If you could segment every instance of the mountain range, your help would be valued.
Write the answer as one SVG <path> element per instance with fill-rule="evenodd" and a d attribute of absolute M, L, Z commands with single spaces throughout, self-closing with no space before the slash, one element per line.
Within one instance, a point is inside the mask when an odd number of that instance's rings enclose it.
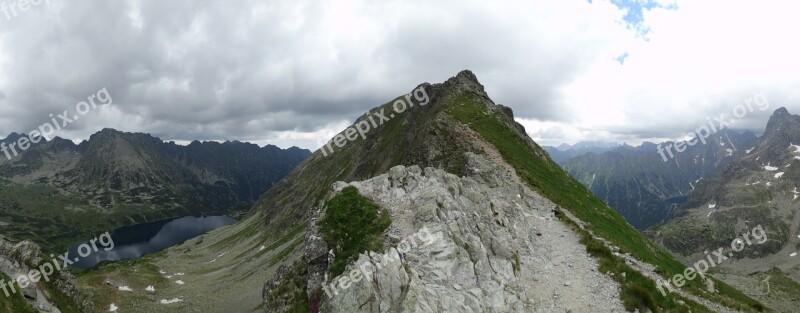
<path fill-rule="evenodd" d="M 597 154 L 612 150 L 620 146 L 620 144 L 611 142 L 595 141 L 583 141 L 572 145 L 564 143 L 557 147 L 549 146 L 542 146 L 548 153 L 552 159 L 558 163 L 562 163 L 568 160 L 578 156 L 590 153 L 595 153 Z"/>
<path fill-rule="evenodd" d="M 774 112 L 757 144 L 744 155 L 722 168 L 715 177 L 699 182 L 696 189 L 689 197 L 683 215 L 665 224 L 648 230 L 649 235 L 689 263 L 705 257 L 706 251 L 715 251 L 720 247 L 725 247 L 729 252 L 732 242 L 754 227 L 762 227 L 768 235 L 764 242 L 734 256 L 718 270 L 724 279 L 780 311 L 795 311 L 800 297 L 800 259 L 796 256 L 800 248 L 800 216 L 798 212 L 800 175 L 800 116 L 791 114 L 783 107 Z"/>
<path fill-rule="evenodd" d="M 281 179 L 310 154 L 310 151 L 297 148 L 283 149 L 270 145 L 263 147 L 243 142 L 193 142 L 185 146 L 163 141 L 148 134 L 122 132 L 105 128 L 79 144 L 58 137 L 35 144 L 12 159 L 0 158 L 0 220 L 12 224 L 3 229 L 6 235 L 21 239 L 33 239 L 47 244 L 46 248 L 65 247 L 69 241 L 96 231 L 102 232 L 120 226 L 173 217 L 198 214 L 240 214 L 247 211 L 260 195 Z M 6 143 L 17 142 L 22 135 L 14 133 L 2 141 Z"/>
<path fill-rule="evenodd" d="M 704 179 L 712 177 L 732 161 L 744 155 L 755 144 L 757 137 L 749 131 L 739 132 L 724 129 L 706 138 L 706 143 L 687 147 L 685 151 L 673 154 L 674 158 L 664 158 L 659 152 L 658 147 L 674 146 L 675 142 L 666 142 L 658 145 L 647 142 L 637 147 L 625 145 L 603 153 L 585 153 L 562 162 L 562 166 L 574 177 L 621 214 L 636 228 L 641 229 L 664 222 L 680 214 L 682 205 L 698 183 Z"/>

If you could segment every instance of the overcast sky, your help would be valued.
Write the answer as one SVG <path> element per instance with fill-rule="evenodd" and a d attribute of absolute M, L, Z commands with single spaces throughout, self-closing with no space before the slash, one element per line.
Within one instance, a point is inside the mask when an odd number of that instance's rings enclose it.
<path fill-rule="evenodd" d="M 800 114 L 800 50 L 796 33 L 800 28 L 800 4 L 795 1 L 667 0 L 567 0 L 499 1 L 319 0 L 206 1 L 202 0 L 78 1 L 44 0 L 23 9 L 18 1 L 0 0 L 0 135 L 30 131 L 83 100 L 105 87 L 114 101 L 110 106 L 94 109 L 56 134 L 78 141 L 103 128 L 151 133 L 165 140 L 237 140 L 316 149 L 366 110 L 408 91 L 421 82 L 440 83 L 463 69 L 472 69 L 495 101 L 510 106 L 535 140 L 547 145 L 584 140 L 610 140 L 632 142 L 679 138 L 724 113 L 730 118 L 733 108 L 759 92 L 770 100 L 770 108 L 749 113 L 732 127 L 761 132 L 770 113 L 781 106 Z"/>

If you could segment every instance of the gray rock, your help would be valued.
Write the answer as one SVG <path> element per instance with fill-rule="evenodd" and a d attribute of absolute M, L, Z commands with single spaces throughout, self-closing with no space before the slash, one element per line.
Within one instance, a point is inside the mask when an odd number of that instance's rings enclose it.
<path fill-rule="evenodd" d="M 388 231 L 386 251 L 362 254 L 357 261 L 349 265 L 343 276 L 330 278 L 322 282 L 332 296 L 323 295 L 320 312 L 542 312 L 566 311 L 567 306 L 572 312 L 625 311 L 619 299 L 619 287 L 612 279 L 596 271 L 597 263 L 588 255 L 575 234 L 559 221 L 549 218 L 555 205 L 520 183 L 514 174 L 481 156 L 468 154 L 467 177 L 459 177 L 437 169 L 397 166 L 387 173 L 362 182 L 336 183 L 334 190 L 340 190 L 349 185 L 356 187 L 364 195 L 391 212 L 393 223 Z M 362 277 L 356 281 L 345 277 Z M 555 266 L 563 263 L 571 266 Z"/>

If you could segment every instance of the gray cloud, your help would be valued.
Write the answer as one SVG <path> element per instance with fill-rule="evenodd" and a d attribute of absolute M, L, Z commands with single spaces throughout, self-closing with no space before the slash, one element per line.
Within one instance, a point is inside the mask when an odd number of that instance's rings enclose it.
<path fill-rule="evenodd" d="M 0 14 L 0 134 L 32 130 L 48 120 L 49 114 L 58 114 L 106 86 L 115 100 L 109 109 L 94 111 L 58 135 L 79 140 L 102 128 L 148 132 L 168 140 L 222 140 L 273 141 L 313 148 L 339 125 L 423 82 L 441 82 L 464 68 L 477 74 L 495 101 L 514 107 L 518 117 L 569 124 L 581 122 L 573 113 L 583 104 L 565 98 L 562 89 L 576 81 L 598 62 L 624 53 L 624 47 L 617 44 L 636 34 L 619 23 L 625 12 L 605 1 L 560 2 L 548 1 L 489 3 L 482 1 L 398 1 L 246 0 L 233 3 L 205 0 L 154 1 L 150 0 L 56 2 L 36 7 L 5 21 Z M 640 118 L 628 125 L 606 129 L 622 137 L 663 135 L 692 126 L 692 122 L 666 123 L 657 114 L 650 119 Z M 646 109 L 631 105 L 620 110 L 630 116 L 647 116 Z M 700 111 L 688 113 L 696 117 L 714 113 L 715 106 L 704 106 Z M 632 53 L 625 66 L 636 63 L 636 53 Z M 654 123 L 666 128 L 653 132 Z"/>

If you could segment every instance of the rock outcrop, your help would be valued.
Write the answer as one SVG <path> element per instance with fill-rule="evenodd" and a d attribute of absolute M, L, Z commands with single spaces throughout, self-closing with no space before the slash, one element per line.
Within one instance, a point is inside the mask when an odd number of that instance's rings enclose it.
<path fill-rule="evenodd" d="M 334 187 L 336 192 L 349 185 L 357 187 L 362 194 L 392 213 L 393 223 L 386 236 L 387 251 L 364 254 L 347 268 L 344 275 L 327 279 L 323 285 L 321 312 L 602 312 L 625 311 L 619 297 L 619 285 L 609 277 L 597 271 L 598 265 L 588 254 L 576 235 L 553 215 L 555 205 L 524 185 L 511 173 L 480 155 L 467 154 L 467 176 L 459 177 L 439 169 L 397 166 L 388 173 L 362 182 L 338 183 Z"/>
<path fill-rule="evenodd" d="M 49 282 L 41 281 L 36 284 L 30 284 L 25 288 L 20 289 L 19 284 L 13 284 L 17 292 L 21 292 L 24 297 L 33 308 L 43 313 L 61 313 L 54 301 L 52 291 L 44 289 L 44 284 L 49 284 L 58 292 L 70 299 L 75 303 L 82 303 L 82 298 L 78 290 L 72 283 L 72 275 L 64 271 L 58 271 L 51 277 Z M 39 265 L 45 262 L 51 262 L 42 259 L 41 254 L 41 248 L 36 244 L 30 241 L 24 241 L 14 244 L 4 239 L 0 239 L 0 271 L 14 280 L 21 275 L 28 275 L 33 269 L 37 269 Z M 90 310 L 83 309 L 84 312 L 94 312 Z"/>

